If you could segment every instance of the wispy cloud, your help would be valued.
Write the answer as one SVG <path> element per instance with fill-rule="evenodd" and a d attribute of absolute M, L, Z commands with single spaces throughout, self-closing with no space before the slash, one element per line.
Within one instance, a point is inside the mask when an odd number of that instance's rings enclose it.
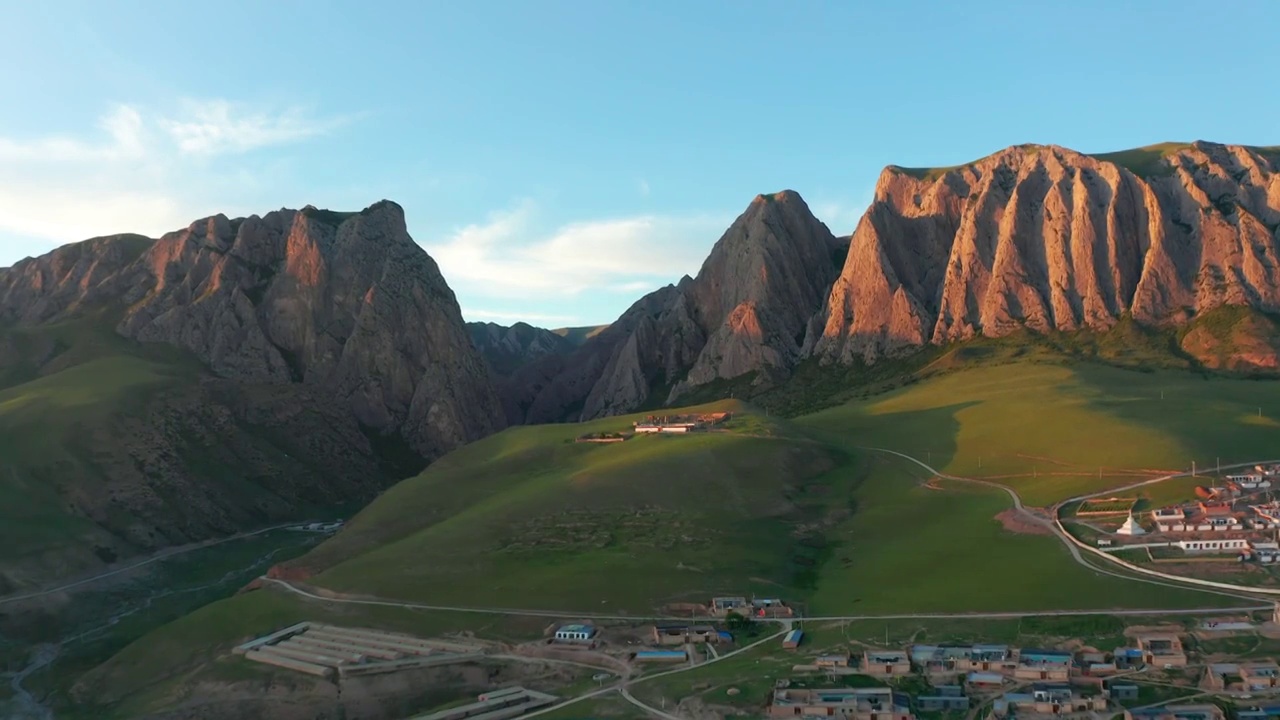
<path fill-rule="evenodd" d="M 221 100 L 199 102 L 184 101 L 182 114 L 175 118 L 160 118 L 159 125 L 183 152 L 202 155 L 226 153 L 240 153 L 268 146 L 296 142 L 328 133 L 350 121 L 347 117 L 318 118 L 307 115 L 299 109 L 287 109 L 280 113 L 258 112 Z"/>
<path fill-rule="evenodd" d="M 647 197 L 650 193 L 650 186 L 646 179 L 640 179 L 638 182 L 638 190 L 641 195 Z"/>
<path fill-rule="evenodd" d="M 223 100 L 197 101 L 188 99 L 170 110 L 121 105 L 107 109 L 93 128 L 78 136 L 13 137 L 0 134 L 0 266 L 23 254 L 12 236 L 21 236 L 28 249 L 32 239 L 55 243 L 79 240 L 96 234 L 131 231 L 155 235 L 180 227 L 194 218 L 211 202 L 221 202 L 208 191 L 222 180 L 229 186 L 247 183 L 243 165 L 218 176 L 209 169 L 209 159 L 315 138 L 341 126 L 347 118 L 318 118 L 296 108 L 273 112 L 257 110 Z"/>
<path fill-rule="evenodd" d="M 479 299 L 569 299 L 589 293 L 621 293 L 629 295 L 659 287 L 696 271 L 711 246 L 733 218 L 719 215 L 675 216 L 647 215 L 568 223 L 544 232 L 537 232 L 538 206 L 531 201 L 524 201 L 505 211 L 494 213 L 487 222 L 464 227 L 437 243 L 427 243 L 427 247 L 459 295 Z"/>

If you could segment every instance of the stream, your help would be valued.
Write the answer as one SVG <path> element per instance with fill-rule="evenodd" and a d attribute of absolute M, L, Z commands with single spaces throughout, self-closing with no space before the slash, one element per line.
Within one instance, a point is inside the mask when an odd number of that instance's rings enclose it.
<path fill-rule="evenodd" d="M 216 580 L 196 586 L 153 591 L 142 598 L 121 598 L 106 619 L 94 623 L 88 629 L 78 628 L 59 640 L 39 644 L 30 650 L 26 666 L 20 671 L 0 674 L 0 681 L 7 681 L 14 697 L 6 701 L 0 701 L 0 720 L 55 720 L 54 711 L 23 685 L 29 677 L 52 665 L 65 650 L 92 639 L 110 629 L 124 619 L 147 610 L 158 600 L 174 596 L 199 592 L 221 587 L 255 577 L 281 553 L 288 548 L 281 547 L 264 554 L 247 565 L 228 572 Z M 6 638 L 0 637 L 1 644 Z"/>

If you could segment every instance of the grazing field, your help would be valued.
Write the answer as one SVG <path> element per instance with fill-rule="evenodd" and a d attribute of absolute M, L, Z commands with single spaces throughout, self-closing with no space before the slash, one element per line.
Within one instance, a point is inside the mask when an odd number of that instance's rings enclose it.
<path fill-rule="evenodd" d="M 604 446 L 571 442 L 584 431 L 605 431 L 630 424 L 626 418 L 588 424 L 515 428 L 467 447 L 387 492 L 350 522 L 348 528 L 297 564 L 322 571 L 313 581 L 330 589 L 454 605 L 653 613 L 663 602 L 728 593 L 788 594 L 811 579 L 820 547 L 799 526 L 818 523 L 831 511 L 840 512 L 841 498 L 830 489 L 844 479 L 842 454 L 739 407 L 729 431 L 643 437 Z"/>
<path fill-rule="evenodd" d="M 1066 498 L 1189 469 L 1194 460 L 1200 469 L 1280 455 L 1275 439 L 1280 425 L 1280 382 L 1213 378 L 1177 371 L 1138 372 L 1090 364 L 1072 365 L 1025 362 L 961 370 L 800 418 L 796 423 L 836 442 L 884 447 L 913 455 L 950 474 L 991 479 L 1016 488 L 1028 505 L 1047 505 Z"/>
<path fill-rule="evenodd" d="M 998 489 L 951 481 L 930 482 L 924 470 L 899 458 L 872 457 L 861 463 L 856 471 L 864 474 L 851 493 L 858 512 L 829 534 L 836 540 L 816 588 L 809 596 L 808 613 L 815 616 L 920 612 L 1018 611 L 1122 608 L 1175 608 L 1234 604 L 1227 598 L 1100 575 L 1076 563 L 1055 536 L 1014 533 L 1004 529 L 995 516 L 1009 507 L 1009 498 Z"/>

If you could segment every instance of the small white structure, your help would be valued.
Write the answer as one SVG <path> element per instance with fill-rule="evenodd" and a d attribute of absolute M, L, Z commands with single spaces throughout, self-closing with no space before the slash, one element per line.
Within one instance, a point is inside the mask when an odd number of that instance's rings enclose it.
<path fill-rule="evenodd" d="M 570 624 L 562 626 L 555 631 L 554 636 L 554 640 L 562 642 L 591 642 L 597 632 L 594 626 L 582 624 Z"/>
<path fill-rule="evenodd" d="M 1119 535 L 1133 536 L 1142 535 L 1146 532 L 1134 519 L 1131 513 L 1124 523 L 1115 533 Z"/>

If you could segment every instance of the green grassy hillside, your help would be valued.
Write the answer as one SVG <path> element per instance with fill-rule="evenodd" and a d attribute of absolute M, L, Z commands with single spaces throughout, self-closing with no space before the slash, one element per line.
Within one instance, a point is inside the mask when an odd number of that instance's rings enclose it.
<path fill-rule="evenodd" d="M 786 598 L 810 616 L 1083 609 L 1224 607 L 1239 600 L 1104 575 L 1076 563 L 1056 538 L 1005 527 L 999 517 L 1011 504 L 1000 489 L 937 479 L 911 462 L 868 449 L 879 446 L 909 453 L 951 473 L 989 477 L 1017 488 L 1032 503 L 1046 503 L 1085 490 L 1187 465 L 1191 457 L 1245 459 L 1265 455 L 1278 435 L 1270 414 L 1280 409 L 1280 383 L 1214 379 L 1173 371 L 1142 373 L 1103 366 L 1020 362 L 960 369 L 882 394 L 785 422 L 727 401 L 706 407 L 738 413 L 724 433 L 638 438 L 615 444 L 574 443 L 580 434 L 623 430 L 634 418 L 617 418 L 581 424 L 513 428 L 450 454 L 417 476 L 395 486 L 351 520 L 343 531 L 290 566 L 315 573 L 307 582 L 326 590 L 447 606 L 644 614 L 670 601 L 750 592 Z M 158 707 L 183 688 L 230 673 L 226 652 L 239 641 L 297 620 L 322 618 L 429 634 L 465 629 L 503 639 L 540 621 L 495 620 L 487 615 L 413 612 L 303 600 L 270 588 L 229 598 L 148 634 L 84 678 L 83 693 L 109 688 L 113 697 Z"/>
<path fill-rule="evenodd" d="M 1017 488 L 1029 505 L 1046 504 L 1083 492 L 1189 468 L 1194 460 L 1201 469 L 1227 463 L 1280 457 L 1280 382 L 1217 378 L 1166 370 L 1143 373 L 1092 364 L 1071 365 L 1025 362 L 964 369 L 800 418 L 796 423 L 819 436 L 834 439 L 856 438 L 860 443 L 909 453 L 950 474 L 993 479 Z"/>
<path fill-rule="evenodd" d="M 0 372 L 0 455 L 5 461 L 0 483 L 0 568 L 25 557 L 73 555 L 80 547 L 108 545 L 106 534 L 90 518 L 67 510 L 66 493 L 95 492 L 95 488 L 71 486 L 93 463 L 92 437 L 123 414 L 136 413 L 155 390 L 193 379 L 195 370 L 179 353 L 163 348 L 138 346 L 113 334 L 110 319 L 96 317 L 33 329 L 0 329 L 0 346 L 5 350 Z"/>
<path fill-rule="evenodd" d="M 300 562 L 320 572 L 314 581 L 332 589 L 461 604 L 532 608 L 599 607 L 644 613 L 662 601 L 702 596 L 711 591 L 776 593 L 807 572 L 808 537 L 796 528 L 817 521 L 827 509 L 831 473 L 845 462 L 840 453 L 734 404 L 723 403 L 703 409 L 733 408 L 739 414 L 722 430 L 686 436 L 641 436 L 619 444 L 574 443 L 581 433 L 627 429 L 634 418 L 618 418 L 585 424 L 513 428 L 453 453 L 414 478 L 400 483 L 352 520 L 348 528 Z"/>

